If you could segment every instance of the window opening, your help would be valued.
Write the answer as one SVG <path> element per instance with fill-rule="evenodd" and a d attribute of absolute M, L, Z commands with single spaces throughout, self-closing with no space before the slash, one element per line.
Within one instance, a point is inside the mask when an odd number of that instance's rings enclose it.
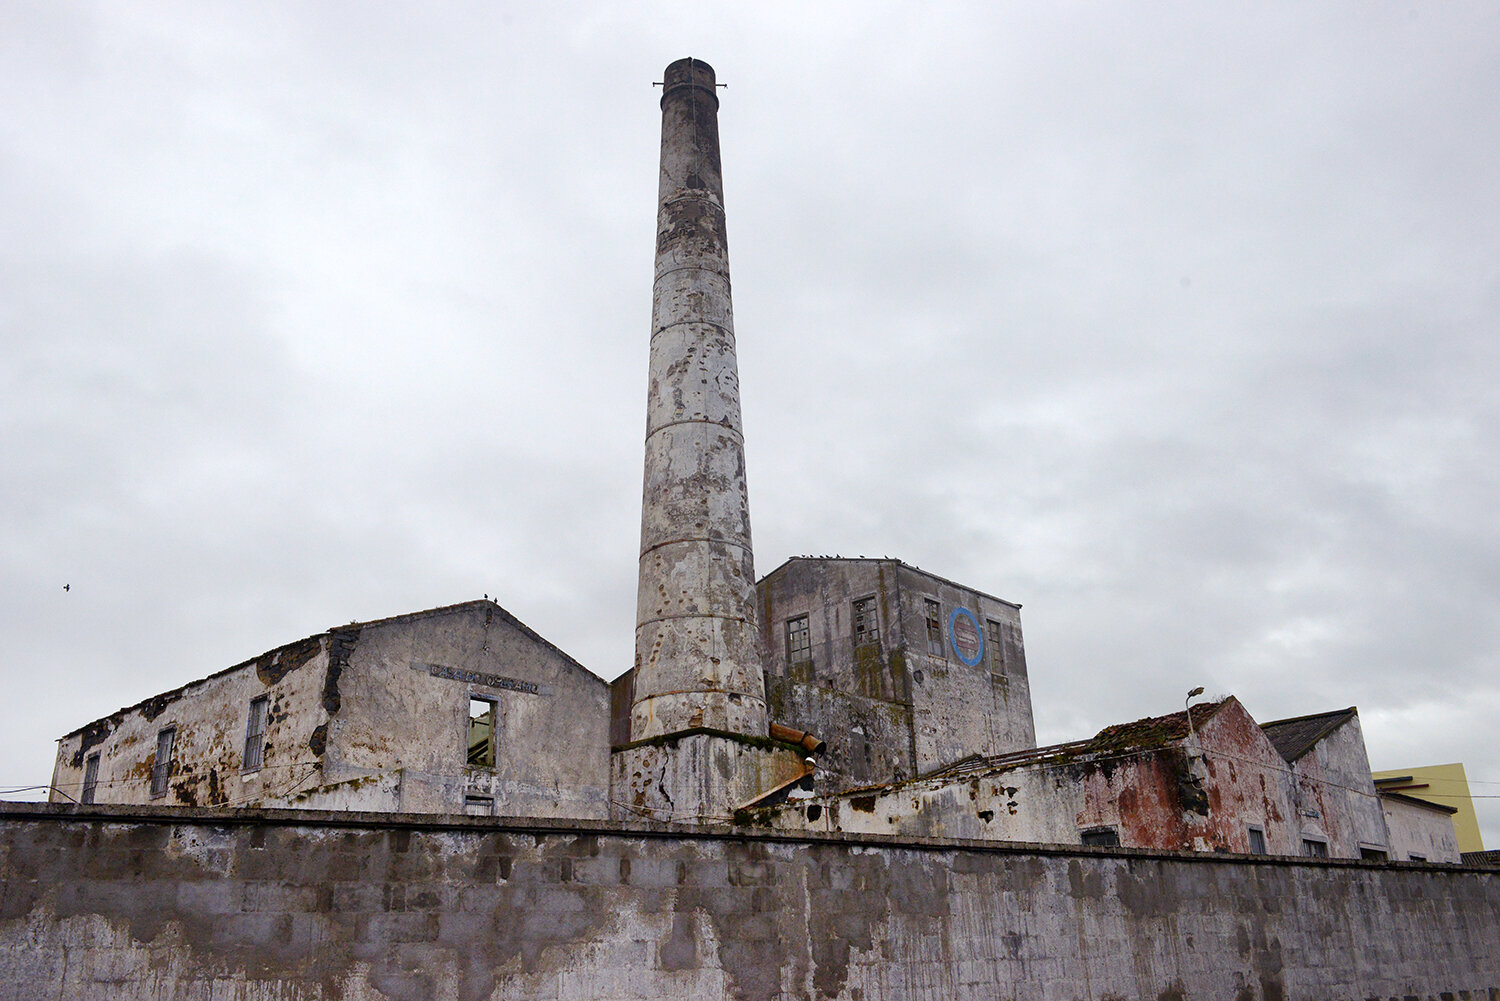
<path fill-rule="evenodd" d="M 269 703 L 269 697 L 264 695 L 254 698 L 250 703 L 243 758 L 243 770 L 250 771 L 261 769 L 263 762 Z"/>
<path fill-rule="evenodd" d="M 853 639 L 856 646 L 879 642 L 879 629 L 875 604 L 875 598 L 871 596 L 853 601 Z"/>
<path fill-rule="evenodd" d="M 786 620 L 786 637 L 788 664 L 794 664 L 806 662 L 812 660 L 808 615 L 803 615 Z"/>
<path fill-rule="evenodd" d="M 941 620 L 941 612 L 939 602 L 929 599 L 924 599 L 927 642 L 927 651 L 930 655 L 944 656 L 944 650 Z"/>
<path fill-rule="evenodd" d="M 1250 826 L 1248 830 L 1249 851 L 1253 854 L 1267 854 L 1264 832 L 1261 828 Z"/>
<path fill-rule="evenodd" d="M 494 723 L 496 712 L 496 703 L 491 700 L 472 696 L 469 701 L 469 717 L 467 737 L 467 762 L 470 766 L 485 767 L 493 767 L 495 763 Z"/>
<path fill-rule="evenodd" d="M 1119 847 L 1120 843 L 1117 830 L 1113 827 L 1100 827 L 1081 832 L 1081 841 L 1083 845 L 1088 846 Z"/>
<path fill-rule="evenodd" d="M 1004 646 L 1002 636 L 1002 625 L 998 620 L 987 620 L 987 639 L 992 673 L 1003 673 L 1004 665 Z"/>
<path fill-rule="evenodd" d="M 93 804 L 95 800 L 100 759 L 100 754 L 96 753 L 86 758 L 82 789 L 80 796 L 80 804 Z"/>
<path fill-rule="evenodd" d="M 159 732 L 156 754 L 151 773 L 151 798 L 158 798 L 166 796 L 175 744 L 175 728 L 168 728 Z"/>
<path fill-rule="evenodd" d="M 1426 862 L 1427 858 L 1426 856 L 1413 853 L 1409 855 L 1409 860 L 1415 862 Z"/>
<path fill-rule="evenodd" d="M 1303 841 L 1304 855 L 1316 858 L 1324 858 L 1328 857 L 1328 847 L 1326 842 L 1319 840 L 1305 838 Z"/>
<path fill-rule="evenodd" d="M 1388 857 L 1388 853 L 1383 849 L 1374 847 L 1360 846 L 1360 856 L 1362 860 L 1381 861 L 1386 861 Z"/>
<path fill-rule="evenodd" d="M 464 814 L 470 816 L 492 816 L 494 811 L 494 801 L 492 797 L 470 795 L 465 797 Z"/>

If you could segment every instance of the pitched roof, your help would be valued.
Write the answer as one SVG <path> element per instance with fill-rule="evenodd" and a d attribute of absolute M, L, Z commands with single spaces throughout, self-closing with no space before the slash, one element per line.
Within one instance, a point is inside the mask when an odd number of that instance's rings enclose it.
<path fill-rule="evenodd" d="M 1310 751 L 1316 744 L 1350 719 L 1357 717 L 1357 708 L 1351 707 L 1345 709 L 1273 721 L 1261 724 L 1262 729 L 1283 758 L 1290 763 L 1299 759 Z"/>
<path fill-rule="evenodd" d="M 1141 751 L 1160 749 L 1184 740 L 1190 734 L 1186 710 L 1170 714 L 1107 726 L 1092 738 L 1042 747 L 1022 749 L 991 756 L 972 755 L 921 774 L 918 779 L 953 776 L 981 771 L 1012 769 L 1045 762 L 1068 761 L 1092 757 L 1109 757 Z M 1216 715 L 1231 699 L 1226 698 L 1220 701 L 1195 704 L 1191 707 L 1193 728 L 1200 728 Z"/>

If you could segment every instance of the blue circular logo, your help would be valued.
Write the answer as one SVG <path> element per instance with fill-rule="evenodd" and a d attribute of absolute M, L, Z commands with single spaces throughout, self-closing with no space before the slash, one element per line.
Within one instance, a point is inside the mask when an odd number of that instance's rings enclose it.
<path fill-rule="evenodd" d="M 950 644 L 955 654 L 961 662 L 970 667 L 977 667 L 983 658 L 984 648 L 984 640 L 976 617 L 967 609 L 960 607 L 955 609 L 950 616 L 949 628 Z"/>

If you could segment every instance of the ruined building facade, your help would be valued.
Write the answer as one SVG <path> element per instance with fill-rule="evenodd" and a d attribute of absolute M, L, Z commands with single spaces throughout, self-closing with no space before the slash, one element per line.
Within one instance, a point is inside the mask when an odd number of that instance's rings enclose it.
<path fill-rule="evenodd" d="M 690 58 L 668 66 L 662 87 L 662 145 L 652 314 L 634 664 L 609 685 L 488 599 L 331 629 L 93 722 L 60 739 L 51 798 L 57 802 L 182 804 L 591 820 L 651 820 L 780 831 L 937 837 L 1347 857 L 1400 854 L 1370 776 L 1354 711 L 1258 726 L 1235 700 L 1102 732 L 1088 741 L 1037 749 L 1019 605 L 891 559 L 793 558 L 755 582 L 729 271 L 714 72 Z M 1399 829 L 1436 844 L 1425 818 L 1405 812 Z"/>

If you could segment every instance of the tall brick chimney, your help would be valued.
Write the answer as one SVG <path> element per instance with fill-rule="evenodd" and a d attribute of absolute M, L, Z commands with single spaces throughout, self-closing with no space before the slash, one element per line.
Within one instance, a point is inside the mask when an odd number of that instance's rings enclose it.
<path fill-rule="evenodd" d="M 714 70 L 703 61 L 689 58 L 670 63 L 663 77 L 660 178 L 651 339 L 631 740 L 639 740 L 699 728 L 760 737 L 767 731 L 760 633 L 756 625 L 754 577 L 723 201 Z"/>

